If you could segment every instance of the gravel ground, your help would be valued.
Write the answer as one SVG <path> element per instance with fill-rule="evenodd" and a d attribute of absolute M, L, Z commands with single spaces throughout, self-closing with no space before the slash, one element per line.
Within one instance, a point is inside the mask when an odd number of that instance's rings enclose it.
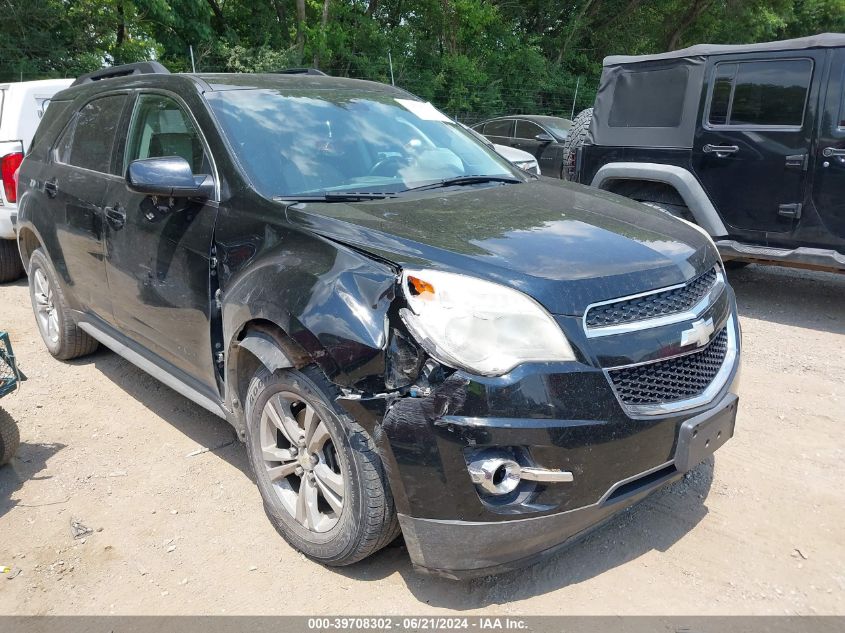
<path fill-rule="evenodd" d="M 21 569 L 15 578 L 0 581 L 0 614 L 417 614 L 451 611 L 505 614 L 845 614 L 845 475 L 842 433 L 845 422 L 845 276 L 753 266 L 731 275 L 739 299 L 744 338 L 743 387 L 736 435 L 717 455 L 677 484 L 658 493 L 589 536 L 583 543 L 525 571 L 458 584 L 414 574 L 401 540 L 374 557 L 348 569 L 331 570 L 306 560 L 278 537 L 265 516 L 244 453 L 228 426 L 107 350 L 67 364 L 51 359 L 38 337 L 24 282 L 0 287 L 0 326 L 8 330 L 29 381 L 1 403 L 19 421 L 23 443 L 16 460 L 0 472 L 0 563 Z M 74 520 L 93 530 L 87 536 L 73 538 Z M 188 456 L 204 446 L 212 451 Z"/>

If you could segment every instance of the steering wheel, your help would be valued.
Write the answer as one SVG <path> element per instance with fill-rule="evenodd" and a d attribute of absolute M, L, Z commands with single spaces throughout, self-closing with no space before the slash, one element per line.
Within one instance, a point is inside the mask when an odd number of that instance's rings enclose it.
<path fill-rule="evenodd" d="M 405 157 L 393 155 L 378 161 L 371 167 L 368 173 L 369 176 L 393 176 L 397 175 L 399 169 L 402 164 L 408 162 L 408 159 Z"/>

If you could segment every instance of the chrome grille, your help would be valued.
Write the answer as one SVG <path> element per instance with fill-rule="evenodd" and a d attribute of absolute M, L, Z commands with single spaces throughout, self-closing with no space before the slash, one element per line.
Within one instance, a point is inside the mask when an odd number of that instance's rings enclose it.
<path fill-rule="evenodd" d="M 697 305 L 717 283 L 719 276 L 715 267 L 707 272 L 679 287 L 637 297 L 594 306 L 589 309 L 585 317 L 586 328 L 599 328 L 647 320 L 685 312 Z"/>
<path fill-rule="evenodd" d="M 728 348 L 728 327 L 723 328 L 711 341 L 708 346 L 699 351 L 683 356 L 646 364 L 623 368 L 608 370 L 608 375 L 621 402 L 628 406 L 656 405 L 687 400 L 704 393 L 714 380 L 724 363 Z"/>

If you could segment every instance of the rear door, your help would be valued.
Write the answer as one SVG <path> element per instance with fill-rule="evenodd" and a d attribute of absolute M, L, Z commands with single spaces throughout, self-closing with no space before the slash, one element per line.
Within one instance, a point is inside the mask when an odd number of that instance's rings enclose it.
<path fill-rule="evenodd" d="M 845 238 L 845 48 L 832 51 L 833 57 L 829 81 L 820 119 L 819 140 L 815 147 L 814 166 L 814 182 L 812 196 L 816 209 L 827 230 L 838 238 Z"/>
<path fill-rule="evenodd" d="M 818 90 L 812 79 L 824 55 L 810 50 L 797 53 L 769 55 L 759 60 L 748 56 L 720 58 L 708 70 L 708 90 L 704 110 L 704 119 L 695 140 L 693 155 L 693 167 L 714 205 L 727 224 L 745 231 L 782 233 L 793 230 L 802 215 L 801 204 L 805 187 L 813 117 L 812 107 Z"/>
<path fill-rule="evenodd" d="M 213 299 L 210 287 L 211 250 L 218 203 L 180 198 L 158 198 L 129 191 L 122 178 L 110 184 L 105 196 L 107 272 L 115 322 L 123 333 L 213 391 L 216 387 L 210 324 Z M 185 104 L 177 97 L 168 93 L 146 92 L 140 94 L 135 102 L 123 153 L 122 174 L 132 160 L 168 156 L 181 156 L 191 164 L 195 174 L 209 174 L 213 171 L 207 146 Z"/>
<path fill-rule="evenodd" d="M 70 121 L 52 151 L 52 165 L 43 185 L 56 233 L 56 238 L 61 252 L 51 254 L 58 272 L 64 279 L 81 308 L 111 323 L 111 301 L 106 281 L 103 244 L 103 201 L 107 186 L 111 183 L 122 180 L 110 173 L 113 148 L 119 124 L 127 102 L 127 94 L 115 94 L 97 98 L 85 104 Z"/>

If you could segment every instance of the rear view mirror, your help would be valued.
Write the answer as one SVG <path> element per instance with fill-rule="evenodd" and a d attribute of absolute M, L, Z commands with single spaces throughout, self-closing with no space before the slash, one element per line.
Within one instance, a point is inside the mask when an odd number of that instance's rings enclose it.
<path fill-rule="evenodd" d="M 126 176 L 126 186 L 132 191 L 139 193 L 157 196 L 210 198 L 213 194 L 214 187 L 212 177 L 207 175 L 194 175 L 190 165 L 183 157 L 170 156 L 135 160 L 130 163 Z"/>
<path fill-rule="evenodd" d="M 545 143 L 549 143 L 554 141 L 554 138 L 549 134 L 544 132 L 536 135 L 535 140 Z"/>

